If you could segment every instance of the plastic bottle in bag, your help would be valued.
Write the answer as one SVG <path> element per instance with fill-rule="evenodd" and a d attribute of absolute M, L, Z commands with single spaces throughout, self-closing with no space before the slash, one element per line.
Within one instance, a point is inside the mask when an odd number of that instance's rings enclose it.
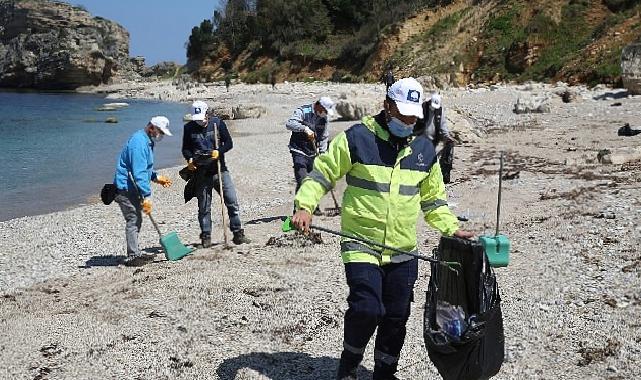
<path fill-rule="evenodd" d="M 448 335 L 458 341 L 467 329 L 467 324 L 464 311 L 462 307 L 457 305 L 452 305 L 447 302 L 441 301 L 437 302 L 436 315 L 436 322 L 439 328 Z"/>

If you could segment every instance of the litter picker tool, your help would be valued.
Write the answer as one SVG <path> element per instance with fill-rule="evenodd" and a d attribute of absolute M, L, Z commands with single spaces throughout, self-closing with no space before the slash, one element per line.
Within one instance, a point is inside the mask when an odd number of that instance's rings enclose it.
<path fill-rule="evenodd" d="M 504 267 L 508 266 L 510 258 L 509 254 L 510 248 L 510 242 L 507 236 L 499 234 L 501 204 L 502 186 L 503 168 L 504 154 L 502 151 L 500 156 L 499 177 L 499 182 L 497 208 L 495 235 L 484 235 L 479 237 L 479 240 L 483 246 L 487 255 L 489 262 L 492 267 Z"/>
<path fill-rule="evenodd" d="M 452 267 L 461 265 L 457 262 L 448 262 L 442 261 L 422 255 L 416 253 L 404 251 L 397 248 L 392 247 L 367 239 L 354 236 L 341 232 L 314 225 L 311 225 L 310 228 L 316 230 L 324 232 L 345 238 L 358 241 L 368 245 L 392 251 L 399 254 L 403 254 L 414 257 L 418 259 L 432 263 L 443 265 L 455 272 L 459 272 Z M 293 225 L 291 217 L 287 217 L 283 222 L 281 228 L 282 232 L 290 232 L 296 230 L 295 226 Z"/>
<path fill-rule="evenodd" d="M 223 184 L 221 167 L 220 160 L 220 150 L 219 152 L 219 156 L 216 160 L 216 162 L 218 173 L 219 194 L 221 210 L 222 223 L 224 238 L 224 249 L 231 249 L 228 236 L 227 229 L 227 224 L 225 211 L 226 207 L 224 200 L 223 191 Z M 217 134 L 218 127 L 215 123 L 213 127 L 214 137 L 214 149 L 218 151 L 218 132 Z"/>
<path fill-rule="evenodd" d="M 173 231 L 163 236 L 158 225 L 150 213 L 148 215 L 153 225 L 159 236 L 161 246 L 165 252 L 166 259 L 170 261 L 177 261 L 193 251 L 193 249 L 182 244 L 176 232 Z M 141 203 L 143 200 L 136 182 L 131 172 L 128 172 L 129 177 L 134 186 L 136 194 Z"/>

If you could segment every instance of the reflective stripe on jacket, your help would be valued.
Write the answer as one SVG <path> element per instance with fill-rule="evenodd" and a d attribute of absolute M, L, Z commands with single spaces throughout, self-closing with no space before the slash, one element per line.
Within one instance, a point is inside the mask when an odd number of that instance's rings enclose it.
<path fill-rule="evenodd" d="M 390 143 L 389 132 L 379 125 L 373 117 L 364 117 L 362 122 L 337 135 L 330 144 L 328 151 L 316 158 L 313 171 L 307 176 L 295 198 L 296 208 L 312 212 L 324 194 L 334 187 L 337 180 L 345 176 L 347 184 L 342 201 L 341 226 L 344 233 L 364 238 L 409 252 L 417 251 L 416 230 L 419 212 L 423 212 L 425 222 L 445 235 L 450 236 L 458 229 L 458 222 L 447 206 L 445 189 L 439 165 L 435 165 L 436 159 L 433 145 L 424 135 L 412 138 L 409 144 L 399 150 Z M 368 246 L 358 242 L 343 238 L 341 245 L 343 262 L 365 262 L 381 265 L 412 259 L 408 256 L 395 254 L 390 251 Z"/>

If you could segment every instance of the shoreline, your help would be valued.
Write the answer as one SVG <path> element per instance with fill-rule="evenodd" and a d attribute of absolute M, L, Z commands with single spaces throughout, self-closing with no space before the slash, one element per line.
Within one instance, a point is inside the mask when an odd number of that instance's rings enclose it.
<path fill-rule="evenodd" d="M 230 93 L 217 91 L 225 89 L 224 85 L 214 83 L 190 84 L 196 87 L 182 88 L 173 84 L 171 79 L 152 82 L 130 82 L 111 85 L 90 86 L 74 91 L 44 91 L 32 90 L 7 92 L 80 94 L 93 95 L 104 95 L 104 101 L 121 100 L 160 101 L 164 103 L 186 103 L 194 100 L 203 99 L 210 102 L 214 102 L 213 107 L 219 109 L 228 109 L 239 103 L 230 102 Z M 243 83 L 232 85 L 232 94 L 239 93 L 293 95 L 294 99 L 300 92 L 309 95 L 310 91 L 314 94 L 320 89 L 334 91 L 339 98 L 348 93 L 353 96 L 359 94 L 359 88 L 368 88 L 376 90 L 385 86 L 379 83 L 367 84 L 345 84 L 330 82 L 316 82 L 312 83 L 294 82 L 290 83 L 286 82 L 277 85 L 276 90 L 271 91 L 271 85 L 265 84 L 248 85 Z M 599 93 L 613 93 L 613 91 L 625 91 L 621 89 L 614 89 L 604 86 L 599 87 L 598 91 L 589 91 L 585 86 L 569 86 L 565 84 L 556 84 L 534 83 L 489 86 L 457 88 L 451 88 L 440 91 L 448 95 L 480 90 L 495 91 L 492 89 L 510 89 L 514 90 L 529 89 L 533 91 L 549 92 L 557 88 L 567 88 L 576 93 L 590 93 L 592 97 Z M 35 212 L 0 221 L 0 223 L 22 218 L 50 214 L 100 202 L 99 196 L 100 188 L 94 193 L 88 193 L 83 201 L 67 205 L 58 209 L 42 212 Z M 170 93 L 170 99 L 160 99 L 155 96 L 173 87 Z M 169 165 L 161 167 L 157 170 L 177 169 L 182 161 L 178 159 L 175 165 Z M 228 123 L 242 123 L 242 120 L 227 120 Z M 282 88 L 296 89 L 296 91 L 287 91 Z M 243 136 L 243 132 L 237 131 L 238 137 Z M 192 89 L 199 95 L 191 95 Z"/>

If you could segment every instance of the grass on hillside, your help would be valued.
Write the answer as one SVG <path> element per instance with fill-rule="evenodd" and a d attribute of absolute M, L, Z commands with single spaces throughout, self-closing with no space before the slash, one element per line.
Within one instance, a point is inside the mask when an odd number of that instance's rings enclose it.
<path fill-rule="evenodd" d="M 527 9 L 523 3 L 515 2 L 500 9 L 495 16 L 487 21 L 483 38 L 486 42 L 484 54 L 475 73 L 478 78 L 492 78 L 497 72 L 504 79 L 522 81 L 532 80 L 547 81 L 554 77 L 571 61 L 580 59 L 585 48 L 592 42 L 601 37 L 613 27 L 624 21 L 638 11 L 639 7 L 622 12 L 609 15 L 603 22 L 596 26 L 590 26 L 586 17 L 592 4 L 587 0 L 575 0 L 564 6 L 558 23 L 541 12 L 528 19 L 524 19 Z M 602 82 L 611 82 L 621 75 L 620 62 L 621 46 L 614 46 L 592 62 L 587 62 L 584 68 L 589 74 L 588 81 L 592 84 Z M 514 44 L 527 42 L 541 46 L 536 62 L 522 72 L 509 72 L 506 60 L 507 53 Z"/>

